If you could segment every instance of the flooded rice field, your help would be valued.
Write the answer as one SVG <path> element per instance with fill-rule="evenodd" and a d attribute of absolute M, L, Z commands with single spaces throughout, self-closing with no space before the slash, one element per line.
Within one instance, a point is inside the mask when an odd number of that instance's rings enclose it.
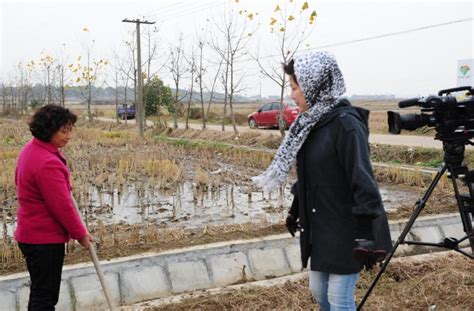
<path fill-rule="evenodd" d="M 189 228 L 213 225 L 231 224 L 263 221 L 276 224 L 285 218 L 293 197 L 289 185 L 275 193 L 256 192 L 245 186 L 224 184 L 216 189 L 199 190 L 190 182 L 185 182 L 173 189 L 148 189 L 139 193 L 133 187 L 129 187 L 127 192 L 120 194 L 116 191 L 112 193 L 92 191 L 88 211 L 89 219 L 93 221 L 99 219 L 106 223 L 124 222 L 129 224 L 150 222 L 162 227 L 184 227 Z M 406 201 L 415 202 L 417 197 L 413 192 L 399 189 L 393 186 L 383 186 L 380 190 L 387 212 L 395 212 L 398 206 Z"/>
<path fill-rule="evenodd" d="M 268 193 L 254 191 L 248 186 L 226 184 L 206 189 L 200 189 L 194 182 L 186 181 L 170 189 L 164 189 L 150 185 L 146 187 L 129 186 L 111 191 L 103 191 L 96 187 L 90 187 L 87 197 L 78 198 L 80 209 L 88 226 L 95 226 L 100 222 L 107 225 L 116 224 L 153 224 L 160 228 L 182 228 L 191 229 L 209 226 L 239 224 L 252 222 L 279 223 L 285 218 L 293 198 L 289 184 L 278 192 Z M 417 194 L 410 190 L 391 185 L 382 185 L 380 189 L 385 208 L 388 213 L 396 212 L 398 206 L 408 203 L 415 202 L 418 198 Z M 14 216 L 9 213 L 5 213 L 7 235 L 12 236 Z"/>
<path fill-rule="evenodd" d="M 287 185 L 274 193 L 263 193 L 251 185 L 250 177 L 260 174 L 270 163 L 274 156 L 266 144 L 261 145 L 267 148 L 253 148 L 255 140 L 268 143 L 268 137 L 239 137 L 241 147 L 224 143 L 230 139 L 214 131 L 190 132 L 188 137 L 169 140 L 159 131 L 148 131 L 146 138 L 139 138 L 133 128 L 120 125 L 86 122 L 78 125 L 74 139 L 64 151 L 71 172 L 74 196 L 78 203 L 81 214 L 92 234 L 97 237 L 99 256 L 106 258 L 115 258 L 151 250 L 156 251 L 242 238 L 252 238 L 286 232 L 284 221 L 292 200 L 290 185 L 295 176 L 292 171 Z M 0 213 L 1 247 L 0 274 L 24 270 L 24 264 L 15 242 L 12 238 L 16 223 L 17 205 L 14 178 L 16 159 L 23 145 L 31 138 L 24 120 L 14 121 L 0 118 Z M 417 171 L 402 171 L 397 165 L 374 170 L 389 219 L 407 218 L 411 215 L 413 206 L 432 178 Z M 452 191 L 446 186 L 433 194 L 434 204 L 425 210 L 433 213 L 457 212 L 447 195 L 452 196 Z M 88 260 L 70 241 L 66 262 L 72 263 Z"/>

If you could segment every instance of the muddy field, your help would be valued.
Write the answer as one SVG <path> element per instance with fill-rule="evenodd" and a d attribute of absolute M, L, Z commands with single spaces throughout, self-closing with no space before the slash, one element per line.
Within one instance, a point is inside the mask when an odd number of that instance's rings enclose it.
<path fill-rule="evenodd" d="M 474 289 L 474 266 L 471 260 L 459 255 L 451 254 L 443 257 L 421 262 L 401 261 L 391 263 L 364 306 L 364 310 L 474 310 L 474 302 L 472 294 Z M 308 281 L 305 279 L 297 282 L 288 282 L 283 285 L 266 288 L 250 288 L 213 295 L 204 294 L 200 297 L 188 299 L 180 303 L 146 308 L 147 311 L 172 310 L 319 310 L 314 303 L 308 289 Z M 375 271 L 368 273 L 362 273 L 356 291 L 357 301 L 360 301 L 375 275 Z"/>
<path fill-rule="evenodd" d="M 190 131 L 148 128 L 144 139 L 139 138 L 134 127 L 130 125 L 79 121 L 74 139 L 64 150 L 73 179 L 73 194 L 79 204 L 80 211 L 89 229 L 99 242 L 99 257 L 111 258 L 138 253 L 149 250 L 159 250 L 207 243 L 212 241 L 261 236 L 266 234 L 284 232 L 283 221 L 292 198 L 289 189 L 295 177 L 293 172 L 287 185 L 275 193 L 264 193 L 252 186 L 250 179 L 267 167 L 281 138 L 257 133 L 244 133 L 240 136 L 212 131 Z M 2 227 L 0 275 L 25 269 L 19 251 L 11 237 L 15 227 L 17 206 L 13 176 L 19 150 L 31 138 L 24 120 L 0 119 L 0 198 L 2 202 L 0 220 Z M 413 205 L 431 179 L 431 175 L 424 175 L 417 171 L 403 171 L 395 166 L 375 170 L 390 220 L 411 216 Z M 387 163 L 393 162 L 413 164 L 426 162 L 437 155 L 431 151 L 413 149 L 372 146 L 374 160 Z M 444 178 L 423 214 L 457 212 L 450 185 Z M 90 259 L 74 243 L 70 243 L 66 263 L 86 261 Z"/>

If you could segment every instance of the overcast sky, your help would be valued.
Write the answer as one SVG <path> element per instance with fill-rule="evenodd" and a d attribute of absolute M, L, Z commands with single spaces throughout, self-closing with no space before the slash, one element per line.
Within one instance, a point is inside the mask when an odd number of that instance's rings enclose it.
<path fill-rule="evenodd" d="M 335 54 L 345 77 L 348 94 L 394 94 L 398 96 L 412 96 L 432 94 L 439 89 L 456 86 L 457 60 L 474 58 L 473 35 L 473 1 L 326 1 L 309 1 L 310 9 L 318 11 L 315 26 L 303 49 L 324 47 Z M 269 32 L 268 26 L 269 16 L 277 4 L 285 1 L 265 0 L 242 0 L 237 4 L 232 0 L 156 0 L 152 1 L 134 0 L 55 1 L 31 0 L 0 0 L 1 36 L 0 79 L 8 83 L 14 65 L 20 61 L 38 60 L 42 51 L 53 56 L 58 55 L 63 43 L 72 61 L 82 54 L 82 46 L 88 35 L 95 40 L 94 53 L 97 58 L 113 59 L 114 51 L 124 54 L 124 41 L 129 39 L 134 25 L 121 22 L 123 18 L 134 18 L 144 16 L 149 20 L 157 22 L 161 58 L 157 59 L 157 64 L 165 61 L 170 44 L 175 44 L 181 32 L 185 38 L 185 49 L 188 53 L 196 40 L 196 34 L 208 18 L 212 24 L 224 9 L 237 6 L 260 14 L 253 22 L 261 24 L 249 47 L 253 50 L 260 43 L 261 50 L 268 54 L 274 49 L 275 39 Z M 236 66 L 248 74 L 243 83 L 246 87 L 244 94 L 255 95 L 262 91 L 262 95 L 279 94 L 277 85 L 260 75 L 256 63 L 252 61 L 240 61 Z M 170 74 L 163 69 L 159 74 L 165 82 L 171 84 Z M 428 26 L 433 26 L 422 30 L 406 32 Z M 83 32 L 84 27 L 89 28 L 89 35 Z M 209 66 L 209 74 L 216 67 Z M 374 39 L 357 41 L 378 36 L 382 36 Z"/>

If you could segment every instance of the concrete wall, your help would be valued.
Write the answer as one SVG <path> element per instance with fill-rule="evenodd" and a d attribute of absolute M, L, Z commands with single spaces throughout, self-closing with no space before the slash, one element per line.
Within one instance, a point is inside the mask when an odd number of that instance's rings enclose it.
<path fill-rule="evenodd" d="M 116 305 L 125 305 L 193 290 L 215 287 L 291 274 L 300 271 L 301 264 L 298 238 L 292 238 L 287 233 L 258 239 L 217 243 L 158 253 L 149 253 L 103 262 L 102 266 Z M 101 287 L 92 264 L 79 264 L 65 267 L 62 276 L 61 292 L 57 310 L 101 310 L 107 306 L 102 293 Z M 465 236 L 458 213 L 452 215 L 418 218 L 407 239 L 438 242 L 447 235 L 460 238 Z M 0 277 L 0 302 L 1 310 L 26 310 L 29 291 L 29 278 L 27 273 L 19 273 L 13 275 Z M 404 227 L 404 221 L 390 223 L 392 238 L 397 239 Z M 406 254 L 415 252 L 414 246 L 401 246 L 400 253 Z"/>

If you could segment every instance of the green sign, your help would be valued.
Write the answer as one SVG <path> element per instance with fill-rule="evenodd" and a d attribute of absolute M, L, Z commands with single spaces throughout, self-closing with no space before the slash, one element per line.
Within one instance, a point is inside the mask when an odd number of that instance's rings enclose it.
<path fill-rule="evenodd" d="M 470 70 L 470 69 L 469 65 L 465 64 L 461 66 L 460 65 L 459 71 L 460 69 L 461 74 L 464 76 L 468 75 L 467 74 Z"/>

